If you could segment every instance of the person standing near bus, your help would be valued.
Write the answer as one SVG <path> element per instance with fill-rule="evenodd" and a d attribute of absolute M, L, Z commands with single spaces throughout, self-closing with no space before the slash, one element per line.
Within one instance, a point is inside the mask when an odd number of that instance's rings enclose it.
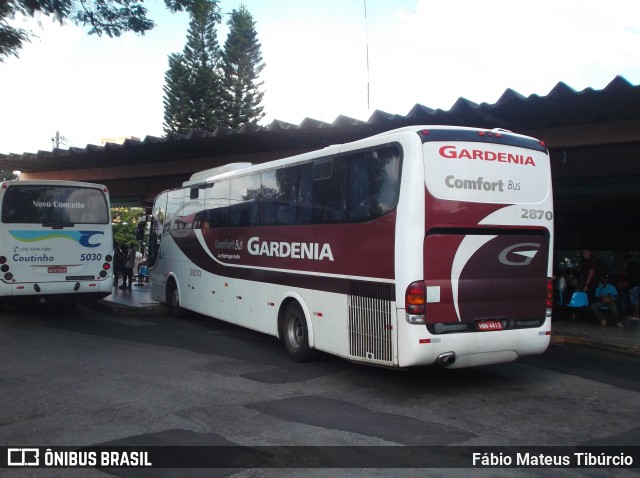
<path fill-rule="evenodd" d="M 590 300 L 592 300 L 594 296 L 594 292 L 597 285 L 596 281 L 598 277 L 597 272 L 597 261 L 593 254 L 590 250 L 585 249 L 582 254 L 583 260 L 584 286 L 584 290 L 589 296 Z"/>
<path fill-rule="evenodd" d="M 114 287 L 118 288 L 120 280 L 121 275 L 123 278 L 123 284 L 125 284 L 124 271 L 124 262 L 126 258 L 122 245 L 118 243 L 115 244 L 114 253 L 113 265 L 114 271 Z"/>
<path fill-rule="evenodd" d="M 138 281 L 136 285 L 139 286 L 144 286 L 144 282 L 148 277 L 148 265 L 147 267 L 148 260 L 148 256 L 143 245 L 140 248 L 140 260 L 137 264 L 136 269 L 137 267 L 137 277 Z"/>
<path fill-rule="evenodd" d="M 132 288 L 133 276 L 133 270 L 135 259 L 136 254 L 134 245 L 129 245 L 124 265 L 124 282 L 120 289 L 123 290 Z"/>

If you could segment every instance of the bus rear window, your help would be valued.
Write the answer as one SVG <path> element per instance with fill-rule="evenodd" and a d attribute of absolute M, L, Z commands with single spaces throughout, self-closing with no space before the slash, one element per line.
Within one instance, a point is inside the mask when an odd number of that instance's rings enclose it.
<path fill-rule="evenodd" d="M 81 224 L 108 224 L 110 220 L 108 205 L 104 193 L 98 189 L 61 186 L 25 185 L 12 185 L 5 192 L 2 200 L 1 223 L 37 224 L 47 226 L 67 226 Z"/>

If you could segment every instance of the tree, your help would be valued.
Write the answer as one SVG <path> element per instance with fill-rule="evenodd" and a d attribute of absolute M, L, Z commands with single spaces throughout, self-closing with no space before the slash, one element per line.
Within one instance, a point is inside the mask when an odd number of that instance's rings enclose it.
<path fill-rule="evenodd" d="M 9 170 L 0 170 L 0 180 L 16 180 L 19 178 L 18 177 L 13 171 Z"/>
<path fill-rule="evenodd" d="M 136 229 L 138 224 L 139 218 L 144 215 L 144 209 L 137 207 L 113 207 L 111 210 L 114 241 L 119 244 L 126 244 L 128 245 L 137 243 L 136 236 Z"/>
<path fill-rule="evenodd" d="M 258 82 L 259 75 L 265 66 L 261 52 L 261 45 L 258 41 L 255 26 L 255 21 L 243 4 L 239 10 L 233 10 L 228 24 L 230 29 L 221 57 L 223 74 L 222 87 L 222 107 L 225 113 L 225 124 L 234 128 L 243 124 L 256 122 L 263 118 L 265 114 L 261 105 L 264 94 L 260 89 L 264 82 Z"/>
<path fill-rule="evenodd" d="M 187 35 L 187 42 L 182 54 L 173 54 L 169 56 L 169 68 L 165 75 L 165 96 L 163 100 L 165 107 L 164 131 L 168 133 L 173 132 L 184 133 L 189 130 L 196 129 L 212 131 L 221 121 L 220 74 L 219 70 L 220 52 L 217 37 L 216 25 L 222 21 L 217 0 L 193 0 L 191 8 L 191 18 Z M 188 121 L 188 127 L 184 124 Z"/>
<path fill-rule="evenodd" d="M 191 129 L 189 118 L 189 97 L 188 92 L 189 74 L 183 54 L 176 53 L 169 55 L 169 69 L 165 75 L 165 85 L 163 88 L 165 95 L 163 99 L 164 107 L 164 128 L 166 132 L 173 132 L 183 134 L 187 134 Z"/>
<path fill-rule="evenodd" d="M 63 24 L 67 19 L 76 25 L 89 26 L 88 34 L 106 35 L 110 37 L 118 37 L 123 33 L 129 31 L 142 34 L 152 29 L 156 24 L 147 17 L 147 9 L 142 6 L 143 0 L 0 0 L 0 62 L 4 61 L 7 56 L 12 55 L 17 56 L 24 43 L 31 40 L 32 32 L 9 25 L 9 21 L 16 20 L 16 16 L 33 17 L 38 14 L 51 17 Z M 189 10 L 194 0 L 164 0 L 166 6 L 173 12 Z"/>

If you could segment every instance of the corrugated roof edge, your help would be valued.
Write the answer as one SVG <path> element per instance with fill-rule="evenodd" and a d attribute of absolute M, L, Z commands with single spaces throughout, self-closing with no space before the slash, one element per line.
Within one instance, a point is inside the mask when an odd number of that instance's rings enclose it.
<path fill-rule="evenodd" d="M 447 124 L 473 126 L 479 126 L 488 120 L 499 123 L 506 122 L 493 115 L 503 108 L 511 108 L 515 105 L 522 107 L 541 100 L 556 101 L 567 96 L 579 98 L 587 95 L 600 94 L 605 98 L 616 97 L 623 101 L 627 98 L 640 99 L 640 86 L 634 86 L 622 76 L 617 76 L 601 90 L 587 88 L 578 92 L 563 82 L 557 83 L 545 97 L 534 94 L 527 97 L 511 89 L 506 90 L 494 104 L 483 103 L 479 104 L 462 97 L 457 100 L 449 110 L 435 109 L 419 104 L 414 105 L 405 116 L 394 114 L 379 110 L 375 110 L 366 122 L 340 114 L 331 124 L 311 118 L 305 118 L 297 125 L 276 119 L 266 126 L 249 123 L 235 129 L 219 126 L 212 131 L 192 130 L 187 135 L 171 133 L 165 137 L 147 136 L 142 140 L 127 139 L 123 144 L 107 143 L 103 146 L 88 144 L 85 148 L 73 147 L 67 150 L 61 149 L 19 154 L 14 153 L 4 154 L 0 153 L 0 169 L 7 169 L 16 160 L 25 159 L 76 156 L 84 153 L 106 151 L 123 151 L 143 145 L 147 145 L 230 137 L 237 135 L 249 135 L 285 132 L 296 132 L 353 128 L 364 128 L 367 133 L 374 134 L 386 130 L 413 124 Z M 631 112 L 624 110 L 628 114 L 632 114 L 640 109 L 640 105 Z M 493 124 L 492 127 L 504 127 L 504 124 Z"/>

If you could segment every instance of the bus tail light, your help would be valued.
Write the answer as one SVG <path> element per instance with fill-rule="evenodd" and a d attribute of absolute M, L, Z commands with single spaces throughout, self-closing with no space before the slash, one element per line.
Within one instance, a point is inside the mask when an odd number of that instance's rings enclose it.
<path fill-rule="evenodd" d="M 405 293 L 405 308 L 407 315 L 407 321 L 414 324 L 424 323 L 426 310 L 425 308 L 426 300 L 424 281 L 415 281 L 408 286 Z"/>
<path fill-rule="evenodd" d="M 548 277 L 547 282 L 547 289 L 546 304 L 546 308 L 549 309 L 553 308 L 553 279 Z"/>
<path fill-rule="evenodd" d="M 0 264 L 4 264 L 8 261 L 7 260 L 6 256 L 0 256 Z"/>

